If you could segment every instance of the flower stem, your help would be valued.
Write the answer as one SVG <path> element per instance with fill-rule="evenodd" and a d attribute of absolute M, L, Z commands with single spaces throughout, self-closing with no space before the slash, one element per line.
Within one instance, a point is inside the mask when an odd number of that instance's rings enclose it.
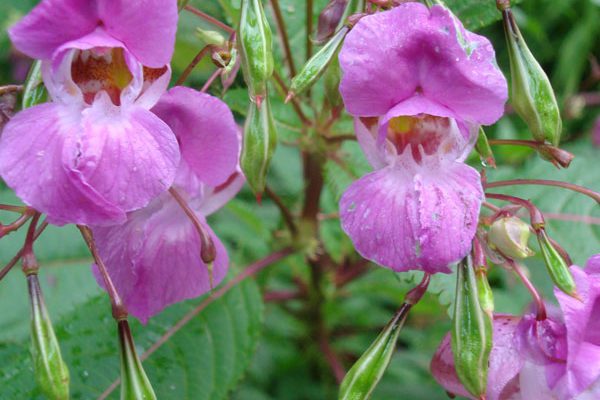
<path fill-rule="evenodd" d="M 0 86 L 0 96 L 7 94 L 13 93 L 20 92 L 24 89 L 22 85 L 13 85 L 15 84 L 11 85 Z"/>
<path fill-rule="evenodd" d="M 296 98 L 291 98 L 291 103 L 295 112 L 304 125 L 311 126 L 314 124 L 309 120 L 303 112 Z M 284 96 L 290 91 L 279 74 L 275 70 L 272 77 L 276 82 L 284 94 Z"/>
<path fill-rule="evenodd" d="M 274 14 L 279 35 L 281 39 L 284 51 L 290 72 L 290 76 L 293 77 L 297 74 L 296 69 L 290 45 L 288 34 L 286 27 L 285 21 L 282 15 L 281 10 L 279 3 L 279 0 L 271 0 L 270 2 L 273 9 Z"/>
<path fill-rule="evenodd" d="M 511 180 L 506 180 L 494 182 L 489 182 L 485 184 L 485 188 L 491 188 L 518 185 L 538 185 L 559 187 L 583 194 L 591 198 L 600 204 L 600 193 L 594 191 L 588 188 L 578 185 L 566 182 L 553 180 L 537 179 L 515 179 Z"/>
<path fill-rule="evenodd" d="M 190 63 L 185 69 L 181 75 L 176 81 L 174 86 L 179 86 L 183 84 L 188 77 L 192 71 L 198 64 L 207 54 L 213 50 L 213 45 L 207 45 L 200 50 Z"/>
<path fill-rule="evenodd" d="M 313 29 L 313 10 L 314 6 L 313 4 L 313 0 L 306 0 L 306 57 L 307 61 L 312 55 L 312 41 L 311 37 Z"/>
<path fill-rule="evenodd" d="M 25 213 L 30 209 L 26 206 L 17 206 L 2 204 L 0 204 L 0 210 L 1 210 L 18 213 L 23 214 Z"/>
<path fill-rule="evenodd" d="M 285 222 L 293 236 L 295 236 L 298 232 L 293 216 L 291 212 L 285 205 L 279 196 L 267 185 L 265 188 L 265 192 L 273 201 L 279 209 Z"/>
<path fill-rule="evenodd" d="M 530 293 L 535 303 L 536 303 L 537 311 L 536 319 L 539 321 L 544 321 L 547 317 L 546 309 L 542 298 L 534 286 L 525 274 L 521 267 L 518 263 L 513 260 L 508 260 L 508 263 L 513 270 L 518 276 L 524 285 Z"/>
<path fill-rule="evenodd" d="M 200 91 L 200 92 L 204 93 L 208 91 L 208 90 L 212 84 L 216 79 L 218 77 L 222 74 L 224 70 L 222 68 L 218 68 L 209 78 L 205 83 Z"/>
<path fill-rule="evenodd" d="M 10 270 L 14 267 L 24 254 L 24 246 L 17 253 L 0 271 L 0 281 L 5 277 Z M 32 239 L 35 240 L 38 238 L 48 225 L 47 221 L 43 221 L 37 229 Z"/>
<path fill-rule="evenodd" d="M 218 27 L 219 28 L 224 30 L 231 34 L 235 32 L 235 30 L 217 19 L 209 15 L 190 5 L 186 5 L 184 8 L 185 10 Z"/>
<path fill-rule="evenodd" d="M 536 232 L 544 228 L 545 224 L 545 220 L 540 210 L 530 201 L 513 196 L 501 194 L 491 193 L 486 192 L 485 195 L 488 198 L 496 199 L 510 202 L 525 207 L 528 211 L 530 215 L 531 224 L 533 228 Z"/>

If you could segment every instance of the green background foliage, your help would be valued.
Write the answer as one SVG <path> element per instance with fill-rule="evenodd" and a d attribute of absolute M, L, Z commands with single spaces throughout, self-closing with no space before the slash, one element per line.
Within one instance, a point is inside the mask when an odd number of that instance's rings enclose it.
<path fill-rule="evenodd" d="M 143 363 L 160 399 L 314 400 L 336 398 L 337 387 L 318 343 L 313 340 L 310 313 L 299 300 L 281 304 L 263 301 L 262 292 L 294 290 L 293 279 L 306 279 L 310 273 L 302 256 L 291 256 L 266 270 L 255 279 L 244 282 L 213 302 Z M 600 55 L 600 4 L 592 0 L 528 0 L 514 9 L 529 46 L 550 76 L 565 117 L 564 146 L 577 156 L 570 169 L 559 171 L 526 148 L 494 147 L 500 169 L 488 171 L 488 179 L 539 178 L 564 180 L 600 190 L 599 149 L 591 146 L 589 131 L 599 112 L 597 106 L 577 106 L 578 93 L 599 92 L 598 82 L 591 81 L 590 55 Z M 98 288 L 90 270 L 91 259 L 75 227 L 50 227 L 34 247 L 42 266 L 40 279 L 61 347 L 71 371 L 71 390 L 73 399 L 92 399 L 104 392 L 119 376 L 116 328 L 112 321 L 107 296 Z M 327 282 L 322 289 L 324 298 L 320 305 L 333 348 L 348 369 L 396 310 L 404 294 L 421 275 L 417 273 L 398 274 L 370 265 L 366 274 L 339 289 Z M 446 399 L 446 395 L 428 373 L 429 360 L 450 325 L 447 310 L 454 293 L 455 275 L 435 275 L 429 293 L 411 312 L 400 337 L 399 348 L 372 399 Z M 42 399 L 34 384 L 28 339 L 29 313 L 25 279 L 16 267 L 0 285 L 0 399 Z M 228 248 L 232 261 L 230 278 L 257 259 L 282 246 L 287 237 L 277 208 L 268 199 L 259 208 L 248 188 L 209 221 Z M 600 249 L 600 209 L 591 199 L 557 188 L 519 187 L 491 190 L 529 198 L 550 215 L 548 233 L 560 242 L 579 265 Z M 300 153 L 292 144 L 301 141 L 299 118 L 283 101 L 284 94 L 272 86 L 272 103 L 280 140 L 269 176 L 269 184 L 294 213 L 301 208 L 303 193 Z M 324 215 L 337 212 L 337 200 L 348 185 L 370 169 L 355 142 L 345 142 L 326 163 L 324 170 L 326 183 L 320 206 Z M 499 15 L 492 0 L 455 0 L 447 2 L 468 27 L 488 36 L 497 48 L 499 66 L 508 72 L 508 60 Z M 0 79 L 2 84 L 19 82 L 28 61 L 13 52 L 5 29 L 36 3 L 32 0 L 0 0 Z M 140 355 L 154 344 L 185 315 L 208 296 L 169 307 L 145 326 L 135 322 L 131 326 Z M 176 78 L 203 45 L 195 29 L 216 29 L 186 12 L 181 14 L 173 69 Z M 490 275 L 499 312 L 522 313 L 530 299 L 515 279 L 498 267 Z M 297 67 L 305 61 L 305 14 L 304 1 L 280 0 Z M 326 249 L 336 262 L 358 259 L 349 240 L 343 233 L 336 218 L 323 219 L 319 230 Z M 240 0 L 194 1 L 190 3 L 235 27 Z M 526 124 L 510 113 L 486 132 L 497 139 L 529 139 Z M 240 75 L 223 97 L 242 122 L 247 109 L 248 95 Z M 535 282 L 551 300 L 552 289 L 539 256 L 526 263 Z M 0 263 L 6 263 L 22 246 L 24 233 L 18 232 L 0 240 Z M 189 77 L 187 84 L 198 89 L 215 69 L 210 61 L 203 61 Z M 274 40 L 276 69 L 282 77 L 289 77 L 278 40 Z M 347 116 L 333 127 L 337 134 L 350 134 L 353 125 Z M 0 203 L 19 204 L 10 190 L 1 185 Z M 322 97 L 322 81 L 313 89 L 316 100 Z M 315 17 L 327 1 L 315 0 Z M 219 82 L 211 90 L 215 96 L 223 95 Z M 12 215 L 0 212 L 0 221 L 7 224 Z M 302 101 L 303 110 L 309 115 L 313 111 Z M 267 17 L 272 18 L 272 8 L 266 6 Z M 118 389 L 109 398 L 118 398 Z M 472 165 L 479 166 L 475 156 Z"/>

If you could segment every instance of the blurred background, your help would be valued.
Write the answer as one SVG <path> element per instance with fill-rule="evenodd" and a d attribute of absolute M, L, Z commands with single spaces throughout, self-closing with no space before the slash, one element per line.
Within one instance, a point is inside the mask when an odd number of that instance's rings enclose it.
<path fill-rule="evenodd" d="M 296 292 L 311 276 L 302 255 L 294 255 L 267 269 L 254 281 L 246 281 L 209 306 L 143 363 L 160 399 L 312 400 L 337 398 L 337 385 L 322 344 L 317 341 L 315 330 L 326 329 L 329 346 L 346 369 L 362 354 L 399 305 L 404 294 L 420 278 L 420 274 L 398 274 L 370 265 L 355 281 L 337 283 L 333 276 L 324 278 L 317 303 L 306 299 L 283 301 L 276 294 Z M 558 170 L 528 148 L 505 146 L 494 147 L 498 169 L 488 171 L 488 181 L 518 177 L 566 180 L 600 191 L 600 49 L 600 0 L 528 0 L 514 6 L 514 12 L 528 45 L 550 77 L 563 111 L 563 147 L 577 156 L 568 170 Z M 40 279 L 66 361 L 71 369 L 72 399 L 93 399 L 103 395 L 119 375 L 117 339 L 106 296 L 97 286 L 90 272 L 91 257 L 75 228 L 49 228 L 34 247 L 42 266 Z M 455 276 L 436 275 L 425 298 L 412 310 L 400 336 L 399 349 L 372 399 L 446 399 L 446 393 L 429 377 L 429 360 L 450 326 L 448 311 L 454 294 Z M 232 276 L 256 260 L 283 246 L 289 238 L 277 208 L 268 198 L 259 207 L 248 188 L 208 221 L 229 249 Z M 29 352 L 29 311 L 25 279 L 17 267 L 0 284 L 0 399 L 42 399 L 35 386 Z M 583 265 L 588 256 L 600 252 L 600 208 L 590 199 L 558 188 L 522 187 L 500 191 L 531 199 L 547 215 L 550 235 L 565 247 L 576 263 Z M 321 202 L 321 235 L 327 252 L 339 266 L 358 259 L 335 217 L 339 196 L 353 180 L 370 170 L 355 142 L 346 142 L 329 150 L 324 172 L 326 184 Z M 293 212 L 302 206 L 303 186 L 300 153 L 296 145 L 301 141 L 301 123 L 288 105 L 283 105 L 283 93 L 274 87 L 272 100 L 280 141 L 269 176 L 269 184 Z M 503 30 L 493 0 L 455 0 L 447 2 L 468 28 L 489 37 L 496 49 L 499 66 L 507 74 L 509 69 Z M 37 3 L 31 0 L 0 0 L 0 85 L 23 83 L 31 61 L 12 48 L 5 30 Z M 175 80 L 205 43 L 196 29 L 219 30 L 191 14 L 182 11 L 172 68 Z M 198 299 L 170 307 L 144 326 L 135 322 L 132 329 L 141 354 L 202 300 Z M 529 296 L 516 280 L 500 268 L 493 268 L 490 275 L 498 312 L 520 314 L 528 307 Z M 305 61 L 305 1 L 279 0 L 298 67 Z M 242 124 L 248 101 L 241 73 L 225 94 L 218 79 L 209 92 L 226 100 Z M 190 4 L 235 27 L 240 0 L 192 0 Z M 526 126 L 508 107 L 507 116 L 485 132 L 495 139 L 530 139 Z M 549 280 L 539 256 L 527 260 L 528 272 L 550 301 L 554 301 Z M 0 240 L 0 263 L 7 263 L 23 244 L 24 232 L 20 231 Z M 216 68 L 208 59 L 200 63 L 185 83 L 199 90 Z M 0 122 L 18 110 L 19 99 L 6 95 L 0 99 Z M 284 65 L 280 42 L 275 39 L 276 69 L 288 84 L 290 75 Z M 0 203 L 20 204 L 12 192 L 0 182 Z M 351 120 L 345 116 L 333 129 L 340 134 L 351 133 Z M 312 91 L 316 103 L 323 98 L 322 81 Z M 326 0 L 314 0 L 315 21 Z M 0 221 L 7 223 L 12 216 L 0 211 Z M 472 157 L 473 166 L 481 167 L 477 156 Z M 319 325 L 314 320 L 315 308 L 320 313 Z M 272 17 L 272 8 L 264 1 L 267 14 Z M 107 398 L 119 398 L 116 389 Z"/>

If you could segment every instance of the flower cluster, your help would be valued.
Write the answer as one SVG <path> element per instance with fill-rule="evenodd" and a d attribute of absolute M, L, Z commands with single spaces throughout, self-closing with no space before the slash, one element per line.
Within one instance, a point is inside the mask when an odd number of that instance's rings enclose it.
<path fill-rule="evenodd" d="M 205 217 L 219 208 L 238 192 L 244 180 L 238 166 L 241 137 L 229 107 L 217 98 L 184 87 L 167 88 L 171 75 L 169 63 L 173 53 L 178 16 L 177 3 L 173 1 L 153 0 L 129 2 L 108 0 L 90 1 L 44 0 L 8 32 L 15 46 L 30 57 L 42 60 L 43 79 L 52 101 L 23 110 L 5 126 L 0 141 L 0 175 L 26 204 L 46 214 L 49 222 L 59 225 L 70 223 L 92 226 L 101 255 L 116 287 L 129 311 L 143 321 L 172 303 L 204 293 L 225 276 L 229 264 L 225 248 L 206 223 Z M 209 235 L 216 254 L 211 266 L 201 260 L 201 232 Z M 169 187 L 176 191 L 196 217 L 190 218 L 169 192 Z"/>

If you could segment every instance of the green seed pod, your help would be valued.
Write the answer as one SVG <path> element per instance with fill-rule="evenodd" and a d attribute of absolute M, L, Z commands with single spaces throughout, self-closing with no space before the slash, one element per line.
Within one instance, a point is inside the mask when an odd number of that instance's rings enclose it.
<path fill-rule="evenodd" d="M 475 148 L 479 155 L 482 162 L 485 166 L 490 166 L 495 168 L 496 166 L 494 155 L 490 145 L 486 134 L 484 130 L 480 126 L 477 142 L 476 140 Z"/>
<path fill-rule="evenodd" d="M 22 104 L 23 109 L 46 102 L 48 98 L 48 93 L 43 83 L 41 69 L 41 61 L 35 60 L 28 73 L 24 86 Z"/>
<path fill-rule="evenodd" d="M 479 398 L 486 394 L 489 357 L 492 346 L 492 337 L 493 331 L 491 319 L 484 312 L 480 302 L 476 278 L 470 254 L 457 265 L 457 286 L 453 322 L 453 328 L 451 332 L 451 343 L 457 375 L 464 386 L 470 393 Z"/>
<path fill-rule="evenodd" d="M 316 53 L 309 59 L 300 72 L 300 73 L 293 78 L 288 95 L 288 99 L 295 95 L 299 94 L 313 85 L 325 71 L 336 54 L 350 28 L 344 26 Z"/>
<path fill-rule="evenodd" d="M 259 201 L 266 186 L 266 177 L 270 163 L 277 141 L 277 136 L 275 126 L 271 112 L 268 96 L 260 105 L 251 101 L 244 128 L 243 147 L 241 157 L 241 166 L 248 183 Z"/>
<path fill-rule="evenodd" d="M 135 346 L 127 320 L 119 320 L 118 325 L 119 340 L 121 359 L 121 400 L 156 400 L 156 396 L 149 380 L 143 368 L 136 351 Z"/>
<path fill-rule="evenodd" d="M 31 350 L 36 380 L 41 390 L 49 399 L 56 400 L 65 400 L 69 399 L 69 373 L 67 365 L 63 361 L 59 345 L 55 335 L 51 321 L 45 305 L 38 278 L 37 273 L 32 273 L 27 276 L 27 280 L 32 313 L 31 325 L 32 343 Z"/>
<path fill-rule="evenodd" d="M 411 306 L 405 303 L 388 323 L 376 339 L 362 355 L 348 372 L 341 383 L 338 400 L 365 400 L 369 398 L 388 366 L 395 349 L 398 336 L 404 323 L 409 310 Z"/>
<path fill-rule="evenodd" d="M 339 50 L 334 56 L 324 74 L 324 79 L 325 97 L 326 101 L 330 108 L 338 108 L 342 106 L 343 102 L 339 91 L 339 87 L 341 79 L 341 71 L 338 58 Z"/>
<path fill-rule="evenodd" d="M 179 11 L 183 10 L 187 4 L 188 4 L 189 0 L 177 0 L 178 7 Z"/>
<path fill-rule="evenodd" d="M 549 237 L 544 229 L 540 229 L 537 233 L 537 237 L 539 242 L 541 252 L 549 274 L 556 287 L 568 295 L 577 298 L 577 290 L 575 282 L 567 264 L 560 254 L 552 244 Z"/>
<path fill-rule="evenodd" d="M 261 0 L 242 0 L 241 7 L 241 13 L 238 37 L 239 48 L 242 59 L 242 67 L 251 98 L 260 103 L 262 98 L 266 96 L 267 88 L 267 83 L 273 73 L 274 63 L 272 51 L 272 33 L 263 9 Z"/>
<path fill-rule="evenodd" d="M 494 307 L 494 301 L 493 292 L 489 284 L 486 271 L 482 269 L 479 269 L 476 274 L 477 289 L 479 298 L 480 305 L 482 309 L 486 314 L 489 318 L 493 318 Z"/>
<path fill-rule="evenodd" d="M 530 226 L 517 217 L 503 217 L 494 221 L 490 228 L 488 236 L 489 245 L 493 249 L 498 251 L 503 255 L 511 259 L 521 259 L 529 257 L 534 254 L 532 250 L 528 248 L 528 242 L 530 235 Z"/>
<path fill-rule="evenodd" d="M 547 141 L 556 147 L 560 141 L 562 126 L 562 122 L 558 105 L 548 77 L 528 48 L 520 32 L 510 8 L 502 10 L 504 27 L 509 53 L 511 76 L 511 101 L 515 110 L 527 124 L 535 139 L 540 142 Z"/>

